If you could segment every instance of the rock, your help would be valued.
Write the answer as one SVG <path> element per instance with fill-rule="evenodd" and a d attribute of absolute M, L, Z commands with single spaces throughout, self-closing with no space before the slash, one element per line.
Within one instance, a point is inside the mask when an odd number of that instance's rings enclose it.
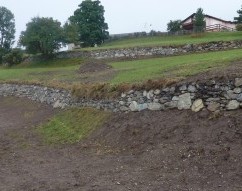
<path fill-rule="evenodd" d="M 142 104 L 138 104 L 136 101 L 132 101 L 129 107 L 132 112 L 139 111 L 141 111 L 147 109 L 148 107 L 147 103 Z"/>
<path fill-rule="evenodd" d="M 242 94 L 240 94 L 238 95 L 236 100 L 242 102 Z"/>
<path fill-rule="evenodd" d="M 240 107 L 240 103 L 236 100 L 232 100 L 226 105 L 226 109 L 229 110 L 235 110 L 239 108 Z"/>
<path fill-rule="evenodd" d="M 197 91 L 195 86 L 191 85 L 188 86 L 188 91 L 191 93 L 193 93 Z"/>
<path fill-rule="evenodd" d="M 185 84 L 183 85 L 179 88 L 180 91 L 184 91 L 187 90 L 187 86 Z"/>
<path fill-rule="evenodd" d="M 190 93 L 186 93 L 184 94 L 183 94 L 179 96 L 178 105 L 177 105 L 179 110 L 186 109 L 190 109 L 191 105 L 192 105 Z"/>
<path fill-rule="evenodd" d="M 154 92 L 155 95 L 158 95 L 162 92 L 158 89 L 156 89 Z"/>
<path fill-rule="evenodd" d="M 220 108 L 220 103 L 214 102 L 213 102 L 209 104 L 207 108 L 209 111 L 214 112 Z"/>
<path fill-rule="evenodd" d="M 179 96 L 174 96 L 172 99 L 172 101 L 178 101 L 179 100 Z"/>
<path fill-rule="evenodd" d="M 129 111 L 129 108 L 125 106 L 122 106 L 120 107 L 120 111 L 126 112 L 124 111 Z"/>
<path fill-rule="evenodd" d="M 161 104 L 165 103 L 170 99 L 167 97 L 163 97 L 159 99 L 159 101 Z"/>
<path fill-rule="evenodd" d="M 147 97 L 147 91 L 144 91 L 143 93 L 143 97 Z"/>
<path fill-rule="evenodd" d="M 125 98 L 126 96 L 125 92 L 124 94 L 123 92 L 121 95 L 121 98 Z"/>
<path fill-rule="evenodd" d="M 123 101 L 119 101 L 119 104 L 123 106 L 124 104 L 125 106 L 125 102 Z"/>
<path fill-rule="evenodd" d="M 132 112 L 138 111 L 139 110 L 138 105 L 139 104 L 135 101 L 132 101 L 129 107 Z"/>
<path fill-rule="evenodd" d="M 235 88 L 233 91 L 234 93 L 239 94 L 241 93 L 241 88 Z"/>
<path fill-rule="evenodd" d="M 204 105 L 202 99 L 198 99 L 194 101 L 191 109 L 193 110 L 191 111 L 197 112 L 204 108 Z"/>
<path fill-rule="evenodd" d="M 148 105 L 148 109 L 153 111 L 157 111 L 162 109 L 162 105 L 159 103 L 149 103 Z"/>
<path fill-rule="evenodd" d="M 232 90 L 228 90 L 226 96 L 225 94 L 225 98 L 230 99 L 237 99 L 238 95 L 239 94 L 235 94 Z"/>
<path fill-rule="evenodd" d="M 238 87 L 242 86 L 242 78 L 235 78 L 235 84 L 233 84 L 237 87 Z"/>
<path fill-rule="evenodd" d="M 65 108 L 65 104 L 60 102 L 58 99 L 53 105 L 53 108 Z"/>
<path fill-rule="evenodd" d="M 178 101 L 170 101 L 172 102 L 167 102 L 163 105 L 166 107 L 164 108 L 171 109 L 177 108 Z"/>

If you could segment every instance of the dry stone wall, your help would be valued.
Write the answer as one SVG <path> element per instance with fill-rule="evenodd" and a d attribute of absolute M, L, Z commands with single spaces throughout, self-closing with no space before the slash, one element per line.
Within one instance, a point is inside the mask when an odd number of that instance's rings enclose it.
<path fill-rule="evenodd" d="M 109 110 L 115 112 L 137 112 L 145 110 L 150 110 L 155 111 L 159 110 L 176 109 L 182 110 L 189 109 L 196 112 L 206 109 L 212 112 L 223 110 L 235 110 L 242 107 L 242 78 L 236 78 L 236 79 L 223 82 L 219 82 L 214 80 L 210 80 L 206 82 L 186 83 L 161 89 L 137 91 L 133 90 L 122 94 L 120 97 L 115 100 L 100 100 L 82 99 L 73 98 L 69 91 L 33 85 L 0 84 L 0 96 L 7 96 L 26 97 L 32 100 L 51 105 L 55 108 L 78 107 L 91 107 L 99 109 Z"/>
<path fill-rule="evenodd" d="M 62 52 L 57 54 L 57 58 L 66 58 L 85 57 L 99 59 L 108 59 L 129 58 L 129 59 L 134 58 L 152 56 L 164 56 L 181 55 L 191 53 L 207 52 L 212 51 L 216 51 L 232 49 L 242 48 L 242 41 L 240 40 L 238 41 L 226 41 L 212 42 L 200 44 L 188 44 L 180 46 L 173 46 L 151 47 L 137 47 L 133 48 L 115 49 L 102 50 L 84 51 L 78 51 Z"/>

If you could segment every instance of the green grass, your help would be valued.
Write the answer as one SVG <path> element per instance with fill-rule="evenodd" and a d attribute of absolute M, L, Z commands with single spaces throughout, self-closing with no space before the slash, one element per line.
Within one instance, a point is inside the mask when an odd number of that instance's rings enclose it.
<path fill-rule="evenodd" d="M 242 59 L 242 49 L 235 49 L 237 50 L 222 51 L 218 52 L 214 52 L 199 54 L 195 54 L 179 56 L 171 57 L 160 58 L 148 59 L 124 62 L 116 62 L 111 64 L 115 69 L 119 71 L 115 78 L 110 82 L 114 84 L 125 83 L 142 82 L 149 79 L 155 79 L 168 77 L 173 78 L 180 78 L 193 75 L 201 72 L 220 67 L 223 67 L 227 65 L 231 62 L 235 60 Z"/>
<path fill-rule="evenodd" d="M 105 43 L 101 46 L 96 48 L 88 48 L 82 50 L 108 49 L 135 47 L 158 46 L 176 45 L 191 44 L 195 44 L 208 42 L 215 41 L 223 41 L 238 40 L 242 40 L 242 32 L 209 32 L 211 33 L 206 33 L 200 37 L 197 37 L 193 35 L 172 36 L 162 36 L 148 37 L 144 37 L 125 39 L 117 40 L 110 42 Z"/>
<path fill-rule="evenodd" d="M 44 140 L 47 144 L 63 144 L 70 143 L 70 144 L 78 142 L 89 135 L 92 132 L 99 127 L 101 127 L 110 114 L 107 112 L 99 111 L 94 109 L 88 108 L 84 108 L 86 109 L 70 109 L 62 112 L 58 114 L 47 123 L 38 128 L 38 132 L 43 136 Z"/>

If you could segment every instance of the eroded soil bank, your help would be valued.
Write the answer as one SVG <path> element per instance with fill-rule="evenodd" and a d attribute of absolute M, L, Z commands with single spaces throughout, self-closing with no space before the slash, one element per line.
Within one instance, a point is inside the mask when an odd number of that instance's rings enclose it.
<path fill-rule="evenodd" d="M 115 190 L 119 191 L 128 190 L 193 190 L 198 191 L 206 190 L 233 191 L 242 190 L 242 165 L 241 161 L 242 155 L 242 119 L 240 110 L 213 114 L 206 111 L 195 113 L 188 111 L 179 111 L 175 110 L 165 111 L 114 114 L 104 126 L 95 132 L 87 139 L 77 144 L 52 146 L 45 145 L 39 135 L 35 130 L 38 125 L 47 120 L 57 112 L 50 107 L 32 102 L 26 99 L 8 98 L 0 98 L 0 191 L 23 190 L 59 191 L 74 190 L 96 190 L 100 191 Z"/>

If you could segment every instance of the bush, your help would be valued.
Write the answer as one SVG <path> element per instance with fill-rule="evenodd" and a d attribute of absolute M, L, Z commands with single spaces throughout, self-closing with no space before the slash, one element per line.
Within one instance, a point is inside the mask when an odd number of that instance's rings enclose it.
<path fill-rule="evenodd" d="M 7 54 L 3 56 L 3 61 L 4 65 L 11 66 L 19 64 L 23 61 L 23 51 L 20 49 L 19 49 L 15 48 L 17 49 L 12 49 L 11 52 L 10 52 Z"/>
<path fill-rule="evenodd" d="M 242 24 L 237 24 L 236 27 L 237 32 L 238 31 L 242 31 Z"/>

